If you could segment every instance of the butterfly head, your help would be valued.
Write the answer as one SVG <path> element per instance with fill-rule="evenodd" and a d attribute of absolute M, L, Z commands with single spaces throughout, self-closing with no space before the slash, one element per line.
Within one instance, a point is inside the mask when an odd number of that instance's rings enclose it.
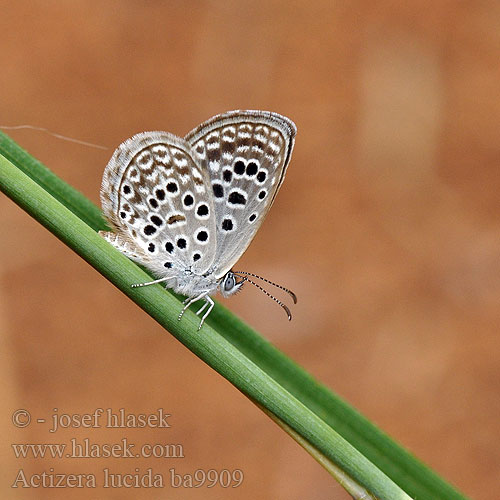
<path fill-rule="evenodd" d="M 245 280 L 243 279 L 238 280 L 235 274 L 230 270 L 222 279 L 219 286 L 220 291 L 222 296 L 226 298 L 234 294 L 240 290 Z"/>

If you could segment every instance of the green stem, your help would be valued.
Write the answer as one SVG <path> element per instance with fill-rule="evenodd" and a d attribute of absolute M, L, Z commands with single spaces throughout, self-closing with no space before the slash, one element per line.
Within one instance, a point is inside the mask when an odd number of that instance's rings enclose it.
<path fill-rule="evenodd" d="M 314 379 L 310 375 L 222 306 L 217 305 L 200 333 L 196 331 L 198 318 L 188 312 L 181 323 L 176 319 L 180 306 L 174 296 L 158 285 L 140 289 L 131 289 L 129 284 L 150 278 L 143 271 L 96 235 L 95 230 L 106 228 L 99 210 L 78 192 L 66 184 L 30 156 L 6 136 L 0 133 L 0 152 L 7 152 L 10 160 L 28 174 L 29 178 L 4 159 L 0 161 L 0 187 L 17 203 L 91 264 L 196 354 L 246 394 L 275 415 L 329 460 L 354 480 L 379 498 L 406 498 L 403 490 L 414 498 L 445 499 L 464 499 L 462 495 L 381 431 L 344 401 Z"/>
<path fill-rule="evenodd" d="M 317 450 L 306 440 L 266 408 L 253 401 L 253 403 L 289 435 L 313 457 L 321 466 L 327 470 L 348 493 L 352 496 L 354 500 L 378 500 L 372 495 L 364 488 L 354 481 L 341 469 Z"/>
<path fill-rule="evenodd" d="M 0 157 L 0 182 L 3 191 L 31 215 L 131 298 L 152 317 L 192 351 L 242 391 L 263 405 L 311 443 L 327 457 L 353 476 L 360 475 L 364 485 L 382 498 L 409 498 L 404 492 L 322 420 L 301 403 L 211 327 L 207 325 L 201 332 L 196 331 L 199 319 L 192 311 L 187 312 L 181 322 L 176 319 L 180 307 L 179 302 L 158 285 L 140 289 L 131 288 L 130 283 L 148 280 L 149 276 L 107 243 L 92 229 L 67 209 L 6 159 Z"/>

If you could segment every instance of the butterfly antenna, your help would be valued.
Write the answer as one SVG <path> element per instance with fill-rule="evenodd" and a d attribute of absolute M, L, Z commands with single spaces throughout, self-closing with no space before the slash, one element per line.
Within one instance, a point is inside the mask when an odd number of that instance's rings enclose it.
<path fill-rule="evenodd" d="M 249 272 L 239 271 L 234 271 L 234 274 L 237 274 L 251 276 L 259 279 L 280 289 L 284 291 L 289 294 L 292 298 L 295 305 L 297 302 L 297 297 L 294 292 L 293 292 L 287 288 L 273 282 L 267 279 L 255 274 Z"/>
<path fill-rule="evenodd" d="M 104 146 L 95 144 L 81 140 L 65 136 L 51 131 L 46 128 L 30 125 L 6 126 L 0 125 L 0 129 L 11 130 L 16 130 L 27 129 L 39 131 L 44 132 L 57 138 L 78 144 L 95 148 L 105 150 L 110 149 Z"/>
<path fill-rule="evenodd" d="M 258 284 L 248 278 L 248 277 L 244 276 L 245 277 L 242 277 L 243 281 L 247 281 L 255 286 L 277 303 L 284 309 L 287 315 L 289 320 L 291 321 L 292 317 L 291 313 L 288 307 L 283 303 Z"/>

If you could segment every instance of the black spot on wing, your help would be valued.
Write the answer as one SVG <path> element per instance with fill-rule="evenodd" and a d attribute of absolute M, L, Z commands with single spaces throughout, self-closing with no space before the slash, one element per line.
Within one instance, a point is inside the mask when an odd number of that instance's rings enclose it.
<path fill-rule="evenodd" d="M 236 161 L 233 168 L 235 173 L 239 175 L 242 175 L 245 171 L 245 165 L 243 161 L 239 160 L 237 161 Z"/>
<path fill-rule="evenodd" d="M 246 174 L 251 177 L 252 176 L 253 176 L 257 173 L 258 167 L 256 163 L 254 162 L 249 162 L 246 168 Z"/>
<path fill-rule="evenodd" d="M 234 205 L 245 205 L 247 201 L 245 195 L 238 191 L 232 191 L 229 195 L 228 199 L 228 203 Z"/>
<path fill-rule="evenodd" d="M 222 185 L 218 183 L 214 183 L 213 185 L 213 189 L 214 195 L 216 198 L 222 198 L 224 195 L 224 189 Z"/>

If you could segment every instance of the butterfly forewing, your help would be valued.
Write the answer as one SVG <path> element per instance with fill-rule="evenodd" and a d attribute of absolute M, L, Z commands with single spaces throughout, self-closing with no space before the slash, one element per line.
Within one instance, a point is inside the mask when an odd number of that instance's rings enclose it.
<path fill-rule="evenodd" d="M 123 251 L 123 246 L 135 247 L 133 258 L 160 276 L 175 276 L 189 268 L 198 275 L 207 272 L 214 259 L 216 245 L 214 207 L 209 177 L 192 157 L 190 147 L 184 140 L 164 132 L 144 132 L 134 136 L 119 147 L 106 167 L 101 188 L 101 200 L 104 214 L 116 231 L 116 237 L 106 239 Z"/>
<path fill-rule="evenodd" d="M 222 277 L 241 256 L 250 243 L 273 202 L 279 188 L 283 180 L 293 147 L 296 126 L 288 119 L 275 113 L 259 111 L 235 111 L 214 117 L 188 134 L 184 139 L 191 145 L 193 157 L 209 176 L 212 190 L 215 209 L 216 239 L 216 252 L 213 266 L 216 277 Z"/>

